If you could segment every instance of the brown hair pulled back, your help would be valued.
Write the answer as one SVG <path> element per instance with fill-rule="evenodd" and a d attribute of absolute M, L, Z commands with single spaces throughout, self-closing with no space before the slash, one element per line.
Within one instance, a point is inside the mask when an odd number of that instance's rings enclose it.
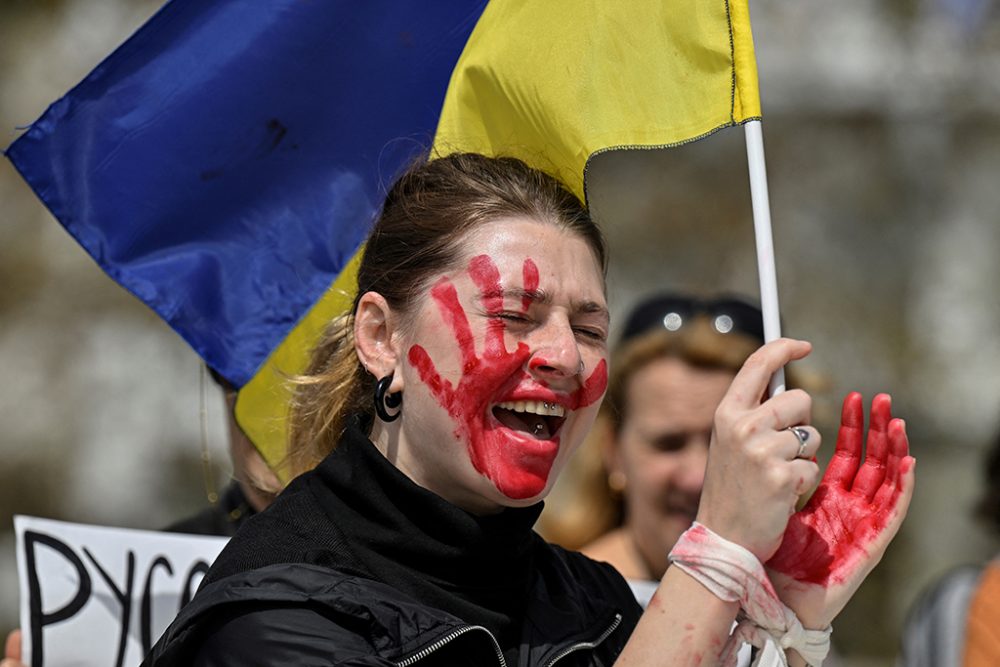
<path fill-rule="evenodd" d="M 373 291 L 383 296 L 391 307 L 405 317 L 411 312 L 416 299 L 436 276 L 454 268 L 459 259 L 461 241 L 471 230 L 507 217 L 526 217 L 571 231 L 587 242 L 604 272 L 607 266 L 604 239 L 580 201 L 554 178 L 512 157 L 492 158 L 470 153 L 458 153 L 428 161 L 422 160 L 407 170 L 388 191 L 380 214 L 368 238 L 358 272 L 358 286 L 351 312 L 333 321 L 314 350 L 307 372 L 297 379 L 289 426 L 289 467 L 294 476 L 317 465 L 335 446 L 350 414 L 375 415 L 372 400 L 375 378 L 369 376 L 356 357 L 353 339 L 354 315 L 361 295 Z"/>

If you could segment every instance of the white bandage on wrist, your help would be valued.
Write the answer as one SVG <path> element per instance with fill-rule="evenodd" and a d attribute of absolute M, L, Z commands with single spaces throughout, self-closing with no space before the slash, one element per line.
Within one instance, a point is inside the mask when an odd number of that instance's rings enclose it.
<path fill-rule="evenodd" d="M 819 667 L 829 652 L 831 627 L 821 630 L 808 630 L 803 627 L 794 612 L 780 601 L 760 561 L 750 551 L 719 536 L 703 525 L 696 522 L 679 539 L 669 555 L 670 562 L 695 579 L 723 601 L 738 601 L 741 606 L 738 624 L 721 656 L 722 665 L 736 665 L 736 654 L 741 644 L 747 642 L 761 649 L 753 667 L 787 667 L 786 649 L 795 649 L 812 667 Z"/>

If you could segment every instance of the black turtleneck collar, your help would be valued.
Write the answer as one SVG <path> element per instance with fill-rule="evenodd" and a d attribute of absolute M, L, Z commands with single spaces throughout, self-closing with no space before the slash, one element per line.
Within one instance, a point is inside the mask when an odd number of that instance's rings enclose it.
<path fill-rule="evenodd" d="M 533 572 L 532 550 L 539 538 L 531 530 L 542 509 L 542 502 L 524 509 L 506 509 L 493 516 L 474 516 L 413 482 L 384 457 L 370 441 L 358 420 L 351 420 L 336 450 L 321 463 L 308 485 L 336 530 L 342 533 L 356 569 L 432 606 L 447 611 L 467 622 L 490 629 L 505 648 L 518 644 L 517 627 L 510 619 L 522 617 Z"/>

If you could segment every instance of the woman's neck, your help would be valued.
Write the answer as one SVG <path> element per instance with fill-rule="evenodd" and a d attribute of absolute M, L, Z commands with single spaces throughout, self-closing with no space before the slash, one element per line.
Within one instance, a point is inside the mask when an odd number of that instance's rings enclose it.
<path fill-rule="evenodd" d="M 462 495 L 457 485 L 437 485 L 427 482 L 427 476 L 419 468 L 419 461 L 409 461 L 406 453 L 406 449 L 398 423 L 388 425 L 376 418 L 368 437 L 376 448 L 392 465 L 414 483 L 436 494 L 450 503 L 475 516 L 489 516 L 498 514 L 504 510 L 504 506 L 491 501 L 484 496 L 470 493 Z"/>
<path fill-rule="evenodd" d="M 629 531 L 624 527 L 620 527 L 599 538 L 581 550 L 585 555 L 596 560 L 607 562 L 616 568 L 623 577 L 632 580 L 651 580 L 655 579 Z"/>

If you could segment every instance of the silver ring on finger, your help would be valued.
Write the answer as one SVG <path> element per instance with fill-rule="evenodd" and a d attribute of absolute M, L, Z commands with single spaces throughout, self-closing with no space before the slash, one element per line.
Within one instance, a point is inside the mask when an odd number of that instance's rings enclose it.
<path fill-rule="evenodd" d="M 805 453 L 808 441 L 810 437 L 810 433 L 807 429 L 800 426 L 789 426 L 786 430 L 790 431 L 797 439 L 799 443 L 799 447 L 795 457 L 798 459 L 805 458 Z"/>

